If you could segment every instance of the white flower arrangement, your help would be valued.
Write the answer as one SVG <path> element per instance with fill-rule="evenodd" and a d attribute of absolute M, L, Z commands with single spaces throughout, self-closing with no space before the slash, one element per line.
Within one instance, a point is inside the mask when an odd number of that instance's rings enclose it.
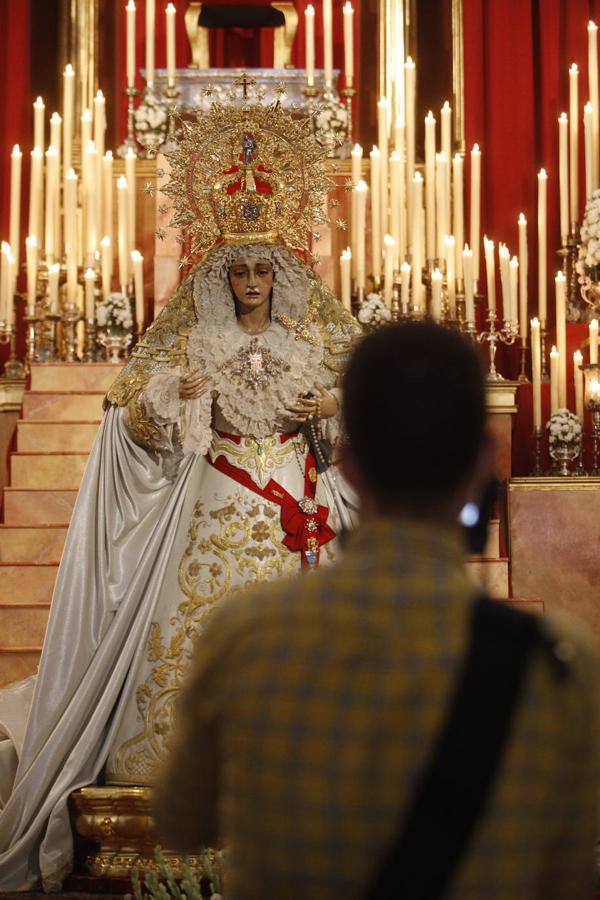
<path fill-rule="evenodd" d="M 581 441 L 582 429 L 578 416 L 567 409 L 561 408 L 556 411 L 551 417 L 546 425 L 549 435 L 549 444 L 551 448 L 555 447 L 562 444 L 572 444 L 574 448 L 580 445 Z"/>
<path fill-rule="evenodd" d="M 134 113 L 136 139 L 146 148 L 156 148 L 165 142 L 168 128 L 168 113 L 167 108 L 161 97 L 152 91 L 146 91 Z"/>
<path fill-rule="evenodd" d="M 347 137 L 348 125 L 348 115 L 346 107 L 337 95 L 326 93 L 319 99 L 317 111 L 315 118 L 315 136 L 318 143 L 326 149 L 333 151 L 344 143 Z"/>
<path fill-rule="evenodd" d="M 98 327 L 104 334 L 123 335 L 130 333 L 133 326 L 133 320 L 130 301 L 122 294 L 114 292 L 110 294 L 107 298 L 96 305 L 96 314 Z"/>
<path fill-rule="evenodd" d="M 596 189 L 592 193 L 586 204 L 580 235 L 581 239 L 576 266 L 580 284 L 585 285 L 589 280 L 598 281 L 600 273 L 600 189 Z"/>
<path fill-rule="evenodd" d="M 391 320 L 391 312 L 383 302 L 378 294 L 371 292 L 361 304 L 357 317 L 362 324 L 372 328 L 380 326 Z"/>

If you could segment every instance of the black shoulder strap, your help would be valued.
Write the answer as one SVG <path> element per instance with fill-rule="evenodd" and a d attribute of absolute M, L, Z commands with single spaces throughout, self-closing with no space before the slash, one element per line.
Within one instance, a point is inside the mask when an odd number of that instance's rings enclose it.
<path fill-rule="evenodd" d="M 485 807 L 506 741 L 513 714 L 533 651 L 547 641 L 536 618 L 519 612 L 501 602 L 481 598 L 474 604 L 471 640 L 450 708 L 431 761 L 422 777 L 399 833 L 365 895 L 365 900 L 434 900 L 443 896 L 477 822 Z"/>

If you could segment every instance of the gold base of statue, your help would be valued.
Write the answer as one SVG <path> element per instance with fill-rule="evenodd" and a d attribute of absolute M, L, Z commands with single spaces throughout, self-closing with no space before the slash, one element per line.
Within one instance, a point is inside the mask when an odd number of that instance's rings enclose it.
<path fill-rule="evenodd" d="M 159 842 L 151 815 L 151 789 L 147 787 L 125 786 L 90 786 L 75 791 L 70 798 L 71 817 L 75 848 L 75 870 L 72 877 L 108 881 L 129 880 L 132 867 L 137 867 L 142 875 L 144 869 L 156 871 L 155 848 Z M 183 856 L 163 848 L 163 856 L 166 863 L 176 877 L 180 877 Z M 189 856 L 186 862 L 200 879 L 205 873 L 199 856 Z M 207 855 L 213 864 L 216 854 L 210 849 Z"/>

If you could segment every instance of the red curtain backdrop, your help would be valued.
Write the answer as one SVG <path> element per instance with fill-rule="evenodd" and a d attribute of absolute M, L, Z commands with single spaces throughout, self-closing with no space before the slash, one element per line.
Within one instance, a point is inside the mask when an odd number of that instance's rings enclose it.
<path fill-rule="evenodd" d="M 465 112 L 467 155 L 475 141 L 482 147 L 482 231 L 491 239 L 507 243 L 513 254 L 518 253 L 517 218 L 522 211 L 528 220 L 529 266 L 529 316 L 537 313 L 537 173 L 543 166 L 548 174 L 548 319 L 553 322 L 554 278 L 560 263 L 555 251 L 560 247 L 558 169 L 558 117 L 562 111 L 568 112 L 568 68 L 574 61 L 579 67 L 580 142 L 579 169 L 580 221 L 585 203 L 584 188 L 583 105 L 589 99 L 587 79 L 587 25 L 590 18 L 600 24 L 600 0 L 463 0 Z M 485 277 L 481 252 L 482 266 L 480 276 Z"/>

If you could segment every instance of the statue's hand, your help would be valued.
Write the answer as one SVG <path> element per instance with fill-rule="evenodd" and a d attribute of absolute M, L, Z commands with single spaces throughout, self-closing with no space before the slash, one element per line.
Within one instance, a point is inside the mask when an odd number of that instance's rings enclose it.
<path fill-rule="evenodd" d="M 327 390 L 320 382 L 316 381 L 315 383 L 315 387 L 319 394 L 320 403 L 319 406 L 319 418 L 330 418 L 337 414 L 339 406 L 337 399 L 334 394 Z"/>
<path fill-rule="evenodd" d="M 209 390 L 210 384 L 210 377 L 205 374 L 199 374 L 197 369 L 195 369 L 181 376 L 179 386 L 179 395 L 181 399 L 197 399 L 203 396 Z"/>
<path fill-rule="evenodd" d="M 291 414 L 291 418 L 297 421 L 304 422 L 311 419 L 317 419 L 328 418 L 336 414 L 338 407 L 337 399 L 318 382 L 314 382 L 318 395 L 306 395 L 299 397 L 295 403 L 286 407 L 286 411 Z"/>

